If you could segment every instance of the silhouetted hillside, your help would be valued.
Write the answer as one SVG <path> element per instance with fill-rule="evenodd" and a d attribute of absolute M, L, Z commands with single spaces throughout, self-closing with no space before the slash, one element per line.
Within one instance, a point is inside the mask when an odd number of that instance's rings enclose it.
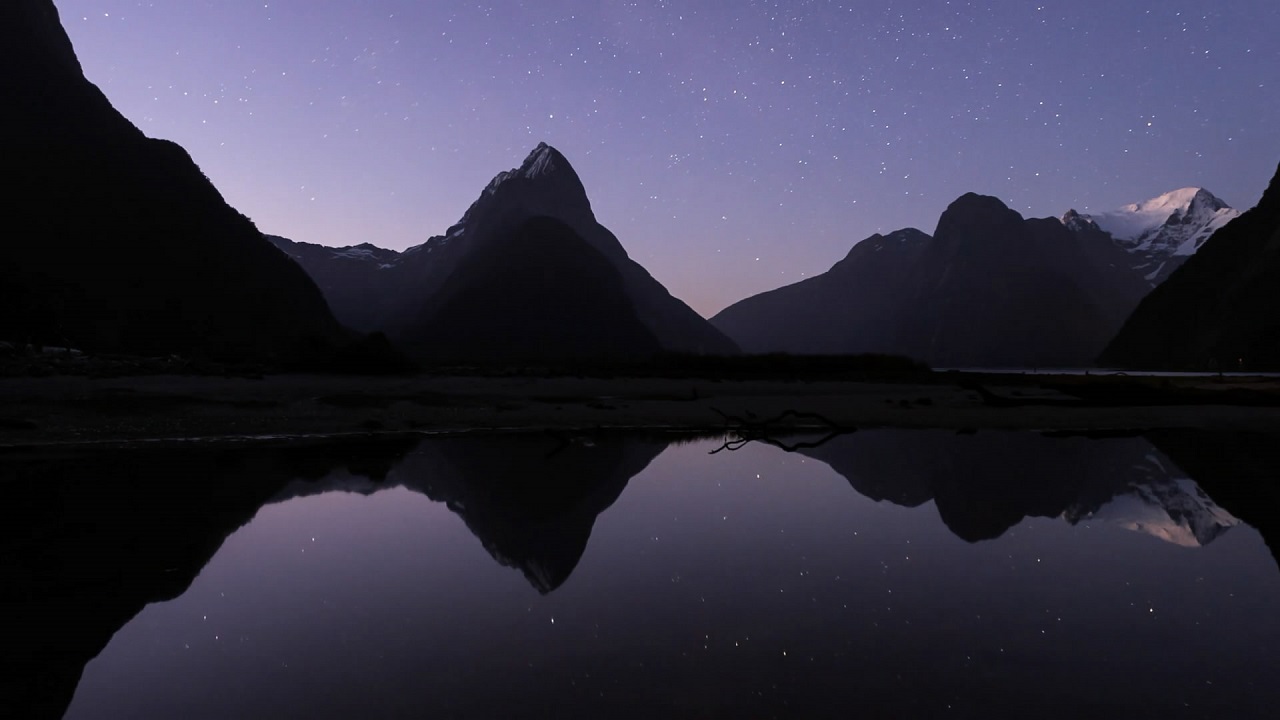
<path fill-rule="evenodd" d="M 1164 284 L 1149 293 L 1101 355 L 1099 362 L 1107 366 L 1183 370 L 1280 370 L 1280 170 L 1257 206 L 1216 232 L 1193 257 L 1174 272 Z"/>
<path fill-rule="evenodd" d="M 114 109 L 100 91 L 85 79 L 51 0 L 8 0 L 0 6 L 0 93 L 6 100 L 0 119 L 0 164 L 7 178 L 5 201 L 8 230 L 0 242 L 0 339 L 78 347 L 88 350 L 152 355 L 187 354 L 223 358 L 267 358 L 296 354 L 302 345 L 324 345 L 345 337 L 315 285 L 296 264 L 266 241 L 249 220 L 228 206 L 182 148 L 171 142 L 148 139 Z"/>

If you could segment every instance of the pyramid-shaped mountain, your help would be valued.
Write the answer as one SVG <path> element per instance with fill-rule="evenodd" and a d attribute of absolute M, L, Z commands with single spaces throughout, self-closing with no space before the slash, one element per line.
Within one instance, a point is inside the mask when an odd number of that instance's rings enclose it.
<path fill-rule="evenodd" d="M 1215 232 L 1197 252 L 1143 300 L 1101 356 L 1100 363 L 1111 366 L 1179 370 L 1280 370 L 1280 169 L 1258 205 Z"/>
<path fill-rule="evenodd" d="M 182 148 L 171 142 L 149 139 L 113 108 L 104 95 L 85 78 L 52 0 L 8 0 L 0 5 L 0 93 L 6 105 L 0 116 L 0 164 L 7 177 L 5 204 L 9 229 L 0 240 L 0 340 L 71 346 L 102 352 L 199 355 L 226 359 L 282 357 L 344 338 L 320 291 L 298 265 L 265 240 L 249 220 L 229 206 Z"/>
<path fill-rule="evenodd" d="M 841 353 L 874 352 L 905 354 L 936 366 L 1077 366 L 1089 363 L 1142 295 L 1141 280 L 1123 268 L 1122 254 L 1104 233 L 1086 243 L 1056 219 L 1025 219 L 995 198 L 969 194 L 955 201 L 943 214 L 932 237 L 912 229 L 872 237 L 855 246 L 848 256 L 825 274 L 739 302 L 711 319 L 749 352 Z"/>
<path fill-rule="evenodd" d="M 364 245 L 341 248 L 322 248 L 277 238 L 275 244 L 298 260 L 322 287 L 338 318 L 359 330 L 386 332 L 392 339 L 421 357 L 473 355 L 487 360 L 492 346 L 515 328 L 514 311 L 528 327 L 519 332 L 524 348 L 564 341 L 577 357 L 634 353 L 648 341 L 631 329 L 636 320 L 657 342 L 657 350 L 728 355 L 738 351 L 735 344 L 667 290 L 627 254 L 615 236 L 596 220 L 583 184 L 565 157 L 554 148 L 540 143 L 519 168 L 497 174 L 455 225 L 442 235 L 397 254 Z M 467 334 L 477 341 L 487 333 L 495 337 L 468 350 L 466 341 L 442 335 L 446 328 L 459 329 L 470 324 Z M 523 275 L 517 285 L 525 290 L 519 306 L 495 296 Z M 481 324 L 477 302 L 490 308 L 482 313 L 502 326 Z M 514 247 L 521 242 L 537 242 L 540 252 Z M 596 305 L 568 311 L 570 304 Z M 538 326 L 550 332 L 541 341 Z"/>

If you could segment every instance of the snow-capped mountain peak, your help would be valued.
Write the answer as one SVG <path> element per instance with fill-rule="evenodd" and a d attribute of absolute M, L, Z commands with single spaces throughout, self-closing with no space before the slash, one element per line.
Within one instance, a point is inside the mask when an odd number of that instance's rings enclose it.
<path fill-rule="evenodd" d="M 1177 255 L 1191 255 L 1205 239 L 1240 213 L 1203 188 L 1182 188 L 1140 203 L 1127 205 L 1117 210 L 1088 216 L 1100 227 L 1132 251 L 1154 249 Z"/>
<path fill-rule="evenodd" d="M 1081 215 L 1073 210 L 1063 216 L 1062 222 L 1074 231 L 1081 232 L 1093 226 L 1110 234 L 1117 245 L 1134 256 L 1134 268 L 1153 286 L 1157 285 L 1219 229 L 1241 214 L 1207 190 L 1196 187 L 1187 187 L 1165 193 L 1142 202 L 1130 204 L 1113 211 Z"/>

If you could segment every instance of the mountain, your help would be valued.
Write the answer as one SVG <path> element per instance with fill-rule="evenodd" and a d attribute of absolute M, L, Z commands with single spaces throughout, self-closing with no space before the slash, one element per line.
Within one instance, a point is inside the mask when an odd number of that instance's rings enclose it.
<path fill-rule="evenodd" d="M 821 352 L 878 352 L 904 354 L 935 366 L 1076 366 L 1090 363 L 1141 296 L 1144 288 L 1122 269 L 1123 258 L 1102 233 L 1088 244 L 1056 219 L 1025 219 L 995 198 L 968 193 L 951 204 L 941 217 L 932 238 L 912 229 L 867 239 L 826 274 L 739 302 L 711 319 L 748 351 Z"/>
<path fill-rule="evenodd" d="M 338 316 L 362 331 L 382 330 L 405 346 L 429 355 L 432 343 L 440 338 L 430 327 L 464 321 L 441 319 L 441 308 L 447 304 L 441 293 L 462 293 L 461 284 L 493 284 L 464 260 L 474 252 L 492 253 L 492 260 L 477 264 L 498 268 L 502 254 L 514 254 L 513 244 L 530 238 L 528 222 L 540 218 L 558 223 L 562 227 L 554 233 L 566 247 L 571 244 L 590 249 L 614 270 L 610 278 L 663 350 L 689 353 L 736 354 L 736 345 L 668 291 L 628 255 L 615 236 L 596 220 L 582 182 L 562 153 L 544 143 L 537 146 L 519 167 L 496 175 L 458 222 L 442 234 L 397 255 L 366 245 L 317 251 L 315 247 L 276 238 L 276 245 L 299 261 L 321 285 Z M 558 309 L 540 307 L 537 296 L 526 297 L 525 316 L 550 319 Z M 602 315 L 595 324 L 576 326 L 575 332 L 586 334 L 604 332 Z M 614 307 L 616 303 L 601 296 L 601 306 Z M 591 304 L 591 295 L 583 294 L 580 300 Z M 593 282 L 589 285 L 599 288 L 608 283 Z M 614 320 L 629 322 L 624 313 Z M 547 271 L 555 270 L 554 264 L 544 264 Z M 559 283 L 569 284 L 569 273 Z M 599 265 L 594 259 L 584 263 Z"/>
<path fill-rule="evenodd" d="M 1257 206 L 1214 233 L 1199 250 L 1142 301 L 1098 360 L 1108 366 L 1179 370 L 1280 370 L 1280 169 Z"/>
<path fill-rule="evenodd" d="M 1102 231 L 1109 234 L 1117 245 L 1131 257 L 1127 264 L 1152 287 L 1158 286 L 1175 270 L 1201 247 L 1210 236 L 1240 215 L 1239 211 L 1234 209 L 1205 189 L 1190 187 L 1169 192 L 1144 202 L 1127 205 L 1115 211 L 1086 215 L 1071 210 L 1063 216 L 1062 222 L 1075 232 Z"/>
<path fill-rule="evenodd" d="M 0 165 L 8 179 L 4 199 L 9 230 L 0 241 L 0 339 L 75 347 L 90 351 L 153 355 L 201 355 L 218 359 L 262 359 L 292 356 L 348 337 L 330 313 L 320 290 L 299 266 L 265 240 L 249 220 L 229 206 L 180 145 L 148 138 L 113 108 L 101 91 L 85 78 L 52 0 L 8 0 L 0 5 L 0 96 L 5 97 L 5 111 L 0 114 Z"/>

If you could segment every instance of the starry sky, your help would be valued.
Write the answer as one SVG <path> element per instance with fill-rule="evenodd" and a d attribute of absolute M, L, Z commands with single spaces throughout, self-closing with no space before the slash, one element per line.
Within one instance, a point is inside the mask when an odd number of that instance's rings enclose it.
<path fill-rule="evenodd" d="M 707 316 L 741 298 L 825 271 L 863 237 L 909 226 L 932 232 L 941 211 L 965 191 L 994 195 L 1029 217 L 1108 210 L 1183 186 L 1204 186 L 1238 209 L 1256 204 L 1280 159 L 1280 4 L 1274 0 L 923 0 L 912 3 L 752 0 L 55 0 L 89 79 L 98 84 L 117 108 L 149 135 L 179 141 L 230 201 L 266 232 L 326 245 L 373 244 L 400 249 L 420 243 L 455 222 L 495 173 L 516 166 L 540 140 L 560 148 L 583 178 L 598 218 L 673 293 Z"/>

